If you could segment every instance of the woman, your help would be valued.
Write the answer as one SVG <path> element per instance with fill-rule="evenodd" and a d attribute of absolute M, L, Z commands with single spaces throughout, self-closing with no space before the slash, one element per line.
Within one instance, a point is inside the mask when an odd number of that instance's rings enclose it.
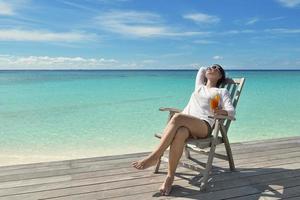
<path fill-rule="evenodd" d="M 168 173 L 166 178 L 160 189 L 161 195 L 167 195 L 170 193 L 176 169 L 184 148 L 186 139 L 190 137 L 195 138 L 204 138 L 211 134 L 214 123 L 214 119 L 207 117 L 215 115 L 213 114 L 222 115 L 235 116 L 235 111 L 231 102 L 230 95 L 227 89 L 219 88 L 219 87 L 225 79 L 225 73 L 222 67 L 216 63 L 206 69 L 202 67 L 199 70 L 196 77 L 195 90 L 192 94 L 189 102 L 181 113 L 176 113 L 168 123 L 164 131 L 159 145 L 152 153 L 142 160 L 133 162 L 131 165 L 137 169 L 145 169 L 156 164 L 166 149 L 170 146 L 168 169 Z M 218 96 L 219 104 L 216 109 L 212 110 L 210 105 L 212 94 Z"/>

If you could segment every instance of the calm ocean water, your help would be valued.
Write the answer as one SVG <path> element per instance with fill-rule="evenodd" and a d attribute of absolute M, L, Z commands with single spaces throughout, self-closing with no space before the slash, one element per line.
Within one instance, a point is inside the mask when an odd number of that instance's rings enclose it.
<path fill-rule="evenodd" d="M 166 124 L 167 113 L 158 111 L 158 107 L 176 107 L 182 109 L 187 103 L 194 88 L 194 82 L 197 71 L 189 71 L 0 71 L 0 128 L 1 146 L 0 165 L 29 162 L 99 156 L 146 151 L 152 150 L 159 141 L 153 137 L 153 134 L 162 130 Z M 237 110 L 237 121 L 232 123 L 229 134 L 229 139 L 233 142 L 282 137 L 300 135 L 300 71 L 228 71 L 227 75 L 231 77 L 246 77 L 246 83 Z"/>

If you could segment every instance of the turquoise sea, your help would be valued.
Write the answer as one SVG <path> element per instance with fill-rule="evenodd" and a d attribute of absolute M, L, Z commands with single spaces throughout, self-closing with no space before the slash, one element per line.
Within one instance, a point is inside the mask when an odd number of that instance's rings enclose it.
<path fill-rule="evenodd" d="M 158 111 L 158 107 L 174 107 L 182 109 L 187 103 L 194 88 L 194 82 L 197 70 L 156 70 L 100 71 L 0 71 L 0 132 L 1 142 L 0 165 L 77 158 L 150 151 L 159 143 L 153 134 L 162 130 L 166 124 L 167 113 Z M 234 77 L 246 77 L 246 82 L 237 109 L 237 121 L 232 123 L 229 134 L 229 138 L 231 142 L 294 136 L 300 136 L 300 71 L 227 71 L 227 76 Z"/>

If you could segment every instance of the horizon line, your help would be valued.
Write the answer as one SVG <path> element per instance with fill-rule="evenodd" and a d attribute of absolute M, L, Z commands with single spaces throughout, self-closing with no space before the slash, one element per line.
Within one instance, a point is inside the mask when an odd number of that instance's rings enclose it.
<path fill-rule="evenodd" d="M 195 71 L 200 69 L 190 68 L 192 69 L 0 69 L 0 71 Z M 264 68 L 266 69 L 225 69 L 223 70 L 234 71 L 300 71 L 300 67 L 299 69 L 278 69 L 274 68 L 268 69 Z"/>

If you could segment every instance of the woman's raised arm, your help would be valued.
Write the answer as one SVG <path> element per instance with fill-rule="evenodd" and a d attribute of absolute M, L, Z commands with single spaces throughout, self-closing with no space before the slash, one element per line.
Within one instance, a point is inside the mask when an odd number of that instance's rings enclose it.
<path fill-rule="evenodd" d="M 205 77 L 206 68 L 205 67 L 201 67 L 198 72 L 196 77 L 195 84 L 195 90 L 200 86 L 206 84 L 204 83 Z"/>

